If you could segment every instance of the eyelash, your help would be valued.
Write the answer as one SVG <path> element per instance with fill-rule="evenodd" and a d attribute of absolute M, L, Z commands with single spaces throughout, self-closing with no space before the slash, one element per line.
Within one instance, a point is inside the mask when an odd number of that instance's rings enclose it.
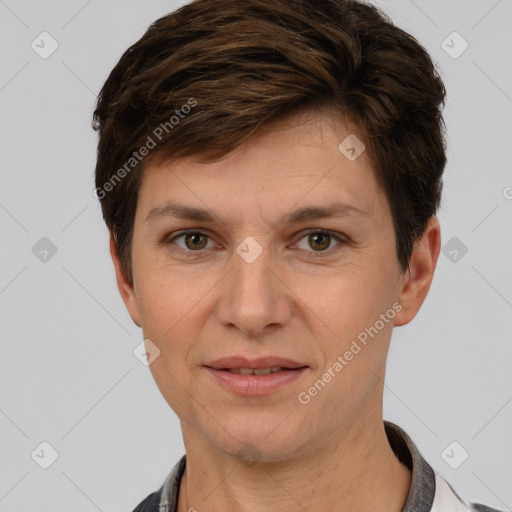
<path fill-rule="evenodd" d="M 319 234 L 328 236 L 335 239 L 339 242 L 335 247 L 321 251 L 305 251 L 311 254 L 315 257 L 322 257 L 326 255 L 331 255 L 336 248 L 347 244 L 349 242 L 344 238 L 343 238 L 336 233 L 328 230 L 320 229 L 311 229 L 306 232 L 299 238 L 299 242 L 303 239 L 313 234 Z M 187 230 L 180 233 L 173 237 L 168 239 L 166 243 L 169 244 L 174 244 L 175 240 L 176 240 L 190 234 L 203 235 L 207 237 L 211 240 L 211 237 L 205 232 L 198 230 Z M 205 248 L 195 251 L 181 248 L 176 246 L 178 250 L 190 254 L 196 253 L 199 255 L 205 252 Z"/>

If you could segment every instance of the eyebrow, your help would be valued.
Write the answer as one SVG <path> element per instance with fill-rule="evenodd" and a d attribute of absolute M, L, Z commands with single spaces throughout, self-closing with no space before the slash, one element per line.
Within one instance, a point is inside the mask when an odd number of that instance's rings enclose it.
<path fill-rule="evenodd" d="M 279 223 L 288 224 L 295 224 L 304 221 L 325 218 L 330 218 L 343 217 L 351 215 L 364 216 L 368 216 L 367 213 L 351 205 L 339 202 L 335 202 L 326 206 L 308 206 L 295 210 L 284 215 L 279 221 Z M 165 205 L 151 209 L 146 217 L 146 223 L 153 223 L 159 220 L 167 218 L 176 218 L 204 222 L 215 222 L 218 218 L 210 210 L 201 208 L 189 206 L 178 203 L 168 202 Z"/>

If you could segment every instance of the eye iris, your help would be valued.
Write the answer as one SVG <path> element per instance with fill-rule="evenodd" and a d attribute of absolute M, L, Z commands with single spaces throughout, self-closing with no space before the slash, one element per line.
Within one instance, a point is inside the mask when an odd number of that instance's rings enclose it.
<path fill-rule="evenodd" d="M 200 233 L 189 233 L 185 235 L 185 243 L 188 249 L 201 249 L 205 247 L 206 245 L 206 236 Z M 204 243 L 199 245 L 201 246 L 200 247 L 194 246 L 190 247 L 189 241 L 193 240 L 193 244 L 197 242 L 197 240 L 201 238 L 202 236 Z"/>
<path fill-rule="evenodd" d="M 310 234 L 309 238 L 310 244 L 312 241 L 314 245 L 315 244 L 319 241 L 317 240 L 320 239 L 320 242 L 323 240 L 324 244 L 320 243 L 320 249 L 320 250 L 328 247 L 330 238 L 329 235 L 328 235 L 321 233 Z M 313 245 L 312 246 L 314 249 Z"/>
<path fill-rule="evenodd" d="M 203 249 L 206 245 L 206 236 L 201 233 L 189 233 L 185 235 L 185 243 L 188 249 Z M 314 245 L 317 245 L 316 249 L 321 250 L 326 249 L 329 245 L 330 239 L 330 235 L 322 233 L 315 233 L 310 235 L 309 236 L 309 240 L 312 244 L 311 246 L 315 249 Z M 199 246 L 196 245 L 202 237 L 203 244 L 199 242 Z M 192 247 L 191 245 L 189 242 L 192 242 Z"/>

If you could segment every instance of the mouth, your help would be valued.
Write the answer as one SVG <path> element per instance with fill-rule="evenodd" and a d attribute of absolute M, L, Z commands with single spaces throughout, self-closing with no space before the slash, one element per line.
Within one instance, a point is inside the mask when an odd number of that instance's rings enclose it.
<path fill-rule="evenodd" d="M 286 358 L 271 356 L 263 357 L 256 359 L 250 359 L 239 356 L 233 356 L 218 359 L 204 366 L 218 370 L 233 371 L 236 373 L 241 373 L 246 375 L 255 372 L 256 375 L 262 375 L 270 373 L 275 373 L 283 369 L 290 370 L 307 367 L 305 364 Z"/>
<path fill-rule="evenodd" d="M 272 357 L 262 358 L 252 361 L 238 357 L 220 359 L 204 366 L 209 372 L 224 389 L 241 396 L 259 396 L 273 393 L 290 384 L 300 377 L 309 367 L 298 362 L 287 359 Z"/>
<path fill-rule="evenodd" d="M 219 369 L 219 371 L 226 371 L 232 373 L 243 375 L 267 375 L 279 372 L 285 370 L 292 370 L 291 368 L 281 367 L 268 367 L 266 368 L 227 368 Z M 298 368 L 293 368 L 294 370 Z"/>

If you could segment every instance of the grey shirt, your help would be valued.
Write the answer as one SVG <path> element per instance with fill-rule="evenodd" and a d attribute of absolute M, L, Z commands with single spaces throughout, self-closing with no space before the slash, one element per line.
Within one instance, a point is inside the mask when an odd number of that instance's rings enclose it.
<path fill-rule="evenodd" d="M 384 420 L 385 431 L 390 444 L 397 458 L 411 470 L 412 476 L 410 490 L 404 508 L 402 512 L 501 512 L 483 505 L 464 501 L 456 492 L 439 474 L 435 472 L 423 457 L 407 433 L 396 425 Z M 186 455 L 184 455 L 174 467 L 159 490 L 151 494 L 136 507 L 133 512 L 177 512 L 178 497 L 181 480 L 186 467 Z"/>

